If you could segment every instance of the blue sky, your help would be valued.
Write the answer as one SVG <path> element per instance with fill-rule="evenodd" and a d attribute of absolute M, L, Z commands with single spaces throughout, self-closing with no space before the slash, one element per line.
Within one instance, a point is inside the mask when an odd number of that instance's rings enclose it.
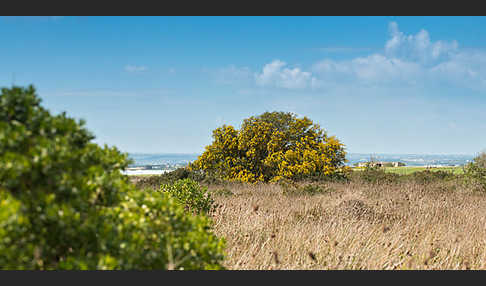
<path fill-rule="evenodd" d="M 211 131 L 224 123 L 239 127 L 242 119 L 268 111 L 289 111 L 301 116 L 307 116 L 345 144 L 350 153 L 473 154 L 486 149 L 486 17 L 64 17 L 51 17 L 0 17 L 0 86 L 34 84 L 46 107 L 54 113 L 66 111 L 73 117 L 86 119 L 88 128 L 96 135 L 96 143 L 114 145 L 126 152 L 157 153 L 201 153 L 211 141 Z"/>

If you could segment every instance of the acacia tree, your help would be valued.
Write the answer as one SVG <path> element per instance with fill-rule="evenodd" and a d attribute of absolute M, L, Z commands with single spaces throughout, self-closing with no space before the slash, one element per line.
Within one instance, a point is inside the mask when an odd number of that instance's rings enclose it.
<path fill-rule="evenodd" d="M 205 148 L 205 152 L 194 162 L 189 166 L 193 170 L 200 170 L 210 175 L 219 177 L 228 180 L 233 180 L 247 182 L 270 181 L 277 181 L 284 178 L 295 179 L 312 176 L 332 175 L 344 171 L 345 153 L 344 146 L 335 136 L 329 136 L 319 125 L 313 123 L 308 117 L 298 118 L 294 113 L 276 112 L 266 112 L 258 116 L 253 116 L 244 120 L 240 131 L 231 126 L 225 125 L 213 131 L 213 143 Z"/>

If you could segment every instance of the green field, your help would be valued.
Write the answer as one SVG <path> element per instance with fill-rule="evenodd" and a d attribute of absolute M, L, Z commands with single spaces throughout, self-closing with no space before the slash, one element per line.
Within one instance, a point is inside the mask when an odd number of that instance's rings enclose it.
<path fill-rule="evenodd" d="M 433 167 L 435 168 L 419 167 L 405 166 L 403 167 L 385 167 L 385 172 L 395 173 L 401 175 L 406 175 L 419 171 L 423 171 L 427 170 L 434 171 L 444 171 L 451 172 L 454 174 L 463 174 L 463 170 L 462 167 Z M 360 171 L 364 169 L 363 167 L 354 167 L 353 170 Z"/>

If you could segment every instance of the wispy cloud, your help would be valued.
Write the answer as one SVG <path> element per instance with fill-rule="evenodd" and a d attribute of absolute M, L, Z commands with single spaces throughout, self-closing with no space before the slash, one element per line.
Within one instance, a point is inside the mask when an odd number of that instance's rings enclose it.
<path fill-rule="evenodd" d="M 282 60 L 277 59 L 263 65 L 260 71 L 253 72 L 247 68 L 243 69 L 234 67 L 226 72 L 247 76 L 253 74 L 253 83 L 256 87 L 290 89 L 323 89 L 342 85 L 394 87 L 404 86 L 436 86 L 445 84 L 480 91 L 486 91 L 486 54 L 485 50 L 461 48 L 456 40 L 451 41 L 433 40 L 428 31 L 423 29 L 414 34 L 406 34 L 400 31 L 397 22 L 390 22 L 388 31 L 389 36 L 380 52 L 373 52 L 366 55 L 343 60 L 335 60 L 331 58 L 325 58 L 306 67 L 292 67 Z M 337 52 L 356 51 L 349 47 L 328 47 L 323 49 L 329 52 Z"/>
<path fill-rule="evenodd" d="M 473 89 L 486 89 L 485 81 L 486 77 L 486 53 L 482 51 L 461 50 L 457 41 L 432 41 L 429 33 L 425 30 L 420 30 L 416 35 L 406 35 L 398 29 L 398 23 L 390 22 L 389 27 L 390 38 L 386 41 L 383 53 L 376 53 L 363 57 L 359 57 L 349 60 L 336 61 L 331 59 L 325 59 L 313 65 L 312 70 L 321 81 L 332 82 L 343 80 L 357 84 L 411 85 L 421 84 L 426 85 L 443 82 Z"/>
<path fill-rule="evenodd" d="M 432 42 L 429 34 L 426 30 L 422 29 L 415 35 L 406 35 L 400 31 L 396 22 L 390 22 L 389 27 L 390 38 L 385 45 L 385 54 L 391 58 L 398 58 L 421 63 L 423 65 L 433 65 L 443 61 L 451 60 L 458 52 L 458 45 L 457 41 L 448 42 L 440 41 Z"/>
<path fill-rule="evenodd" d="M 145 66 L 129 65 L 126 65 L 124 68 L 124 69 L 126 72 L 137 73 L 146 71 L 149 69 Z"/>
<path fill-rule="evenodd" d="M 293 68 L 288 68 L 286 63 L 279 60 L 275 60 L 270 63 L 264 66 L 262 72 L 255 74 L 255 78 L 257 85 L 262 86 L 271 86 L 290 89 L 298 89 L 310 87 L 315 79 L 310 72 L 304 71 L 297 67 Z"/>

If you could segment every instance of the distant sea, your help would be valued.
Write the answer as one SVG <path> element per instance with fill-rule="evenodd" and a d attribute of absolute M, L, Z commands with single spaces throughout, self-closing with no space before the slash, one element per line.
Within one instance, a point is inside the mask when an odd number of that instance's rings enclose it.
<path fill-rule="evenodd" d="M 191 162 L 197 159 L 200 154 L 183 154 L 169 153 L 149 154 L 129 153 L 129 158 L 135 162 L 130 167 L 148 166 L 159 165 L 186 165 Z"/>
<path fill-rule="evenodd" d="M 461 166 L 471 161 L 476 155 L 448 155 L 426 154 L 393 154 L 359 153 L 347 153 L 348 162 L 345 164 L 351 166 L 356 163 L 369 161 L 371 157 L 376 161 L 390 162 L 395 161 L 403 162 L 408 166 Z M 198 158 L 199 154 L 175 154 L 171 153 L 149 154 L 130 153 L 129 156 L 134 162 L 125 173 L 130 174 L 160 174 L 184 166 Z"/>

